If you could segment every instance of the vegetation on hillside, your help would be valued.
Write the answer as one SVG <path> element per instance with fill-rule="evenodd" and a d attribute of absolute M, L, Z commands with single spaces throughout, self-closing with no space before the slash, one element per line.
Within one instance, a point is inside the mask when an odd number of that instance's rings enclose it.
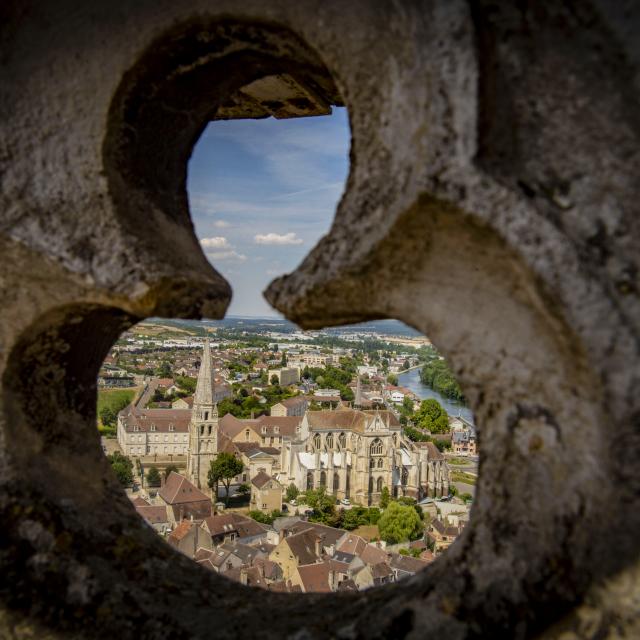
<path fill-rule="evenodd" d="M 420 372 L 420 378 L 422 382 L 444 396 L 464 403 L 464 396 L 460 387 L 444 360 L 435 357 L 425 364 Z"/>

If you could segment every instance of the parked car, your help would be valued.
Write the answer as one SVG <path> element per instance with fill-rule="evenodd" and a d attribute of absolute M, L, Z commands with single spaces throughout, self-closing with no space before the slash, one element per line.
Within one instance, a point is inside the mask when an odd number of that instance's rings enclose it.
<path fill-rule="evenodd" d="M 349 499 L 348 498 L 344 498 L 340 501 L 342 505 L 348 506 L 351 504 Z"/>

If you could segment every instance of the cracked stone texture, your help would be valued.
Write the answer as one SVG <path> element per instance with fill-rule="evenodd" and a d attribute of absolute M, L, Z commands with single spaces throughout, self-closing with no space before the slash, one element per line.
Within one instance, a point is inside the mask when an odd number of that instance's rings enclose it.
<path fill-rule="evenodd" d="M 150 0 L 44 0 L 40 2 L 4 2 L 0 8 L 0 222 L 1 287 L 0 507 L 0 637 L 7 638 L 500 638 L 619 638 L 640 636 L 640 530 L 639 249 L 640 13 L 636 3 L 447 1 L 401 2 Z M 427 334 L 450 360 L 477 417 L 482 454 L 473 523 L 447 554 L 416 577 L 395 586 L 356 594 L 291 596 L 252 591 L 205 571 L 171 550 L 141 523 L 107 467 L 95 427 L 95 376 L 102 359 L 121 331 L 146 316 L 222 317 L 230 299 L 230 286 L 207 262 L 192 231 L 185 190 L 186 165 L 193 144 L 209 119 L 274 114 L 283 118 L 324 112 L 330 104 L 348 106 L 352 132 L 351 173 L 332 228 L 294 273 L 274 281 L 265 294 L 274 306 L 306 328 L 384 317 L 397 317 Z"/>

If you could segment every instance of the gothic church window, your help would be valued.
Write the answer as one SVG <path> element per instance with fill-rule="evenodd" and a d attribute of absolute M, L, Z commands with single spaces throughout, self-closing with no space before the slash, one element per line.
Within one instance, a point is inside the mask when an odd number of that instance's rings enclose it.
<path fill-rule="evenodd" d="M 339 490 L 340 482 L 338 473 L 334 473 L 333 480 L 333 491 L 336 492 Z"/>
<path fill-rule="evenodd" d="M 383 488 L 383 484 L 384 482 L 382 477 L 378 477 L 377 482 L 377 491 L 378 493 L 382 492 Z"/>
<path fill-rule="evenodd" d="M 326 436 L 326 445 L 328 449 L 334 448 L 333 447 L 333 435 L 334 434 L 330 433 Z"/>
<path fill-rule="evenodd" d="M 307 474 L 307 478 L 306 487 L 307 490 L 313 490 L 314 486 L 314 483 L 313 474 L 310 470 Z"/>
<path fill-rule="evenodd" d="M 370 447 L 370 455 L 382 455 L 383 451 L 383 445 L 382 441 L 378 438 L 376 438 L 372 443 Z"/>
<path fill-rule="evenodd" d="M 338 442 L 341 449 L 347 448 L 346 447 L 346 435 L 343 433 L 341 433 L 338 438 Z"/>
<path fill-rule="evenodd" d="M 314 448 L 318 451 L 321 447 L 321 438 L 320 434 L 315 433 L 313 440 Z"/>
<path fill-rule="evenodd" d="M 379 458 L 377 464 L 378 468 L 382 468 L 384 463 L 384 459 L 383 458 Z"/>

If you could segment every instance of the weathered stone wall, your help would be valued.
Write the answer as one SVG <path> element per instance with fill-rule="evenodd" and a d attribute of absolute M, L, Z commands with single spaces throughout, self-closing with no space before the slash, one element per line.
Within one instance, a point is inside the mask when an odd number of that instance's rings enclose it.
<path fill-rule="evenodd" d="M 640 439 L 638 262 L 639 249 L 639 12 L 635 3 L 504 2 L 447 0 L 393 2 L 154 0 L 46 0 L 37 3 L 5 2 L 0 8 L 1 341 L 0 370 L 1 637 L 48 638 L 304 638 L 501 637 L 594 638 L 639 636 Z M 322 113 L 331 103 L 348 106 L 352 131 L 351 173 L 332 228 L 295 273 L 274 282 L 265 294 L 278 309 L 307 328 L 380 317 L 398 317 L 429 335 L 452 363 L 480 424 L 481 475 L 472 524 L 451 551 L 422 574 L 400 585 L 355 595 L 293 597 L 248 590 L 204 571 L 170 549 L 142 524 L 107 468 L 95 428 L 95 377 L 101 360 L 121 331 L 145 316 L 221 317 L 230 299 L 230 286 L 208 264 L 192 231 L 185 190 L 186 163 L 192 146 L 209 119 L 244 115 Z M 281 100 L 261 99 L 281 88 Z"/>

